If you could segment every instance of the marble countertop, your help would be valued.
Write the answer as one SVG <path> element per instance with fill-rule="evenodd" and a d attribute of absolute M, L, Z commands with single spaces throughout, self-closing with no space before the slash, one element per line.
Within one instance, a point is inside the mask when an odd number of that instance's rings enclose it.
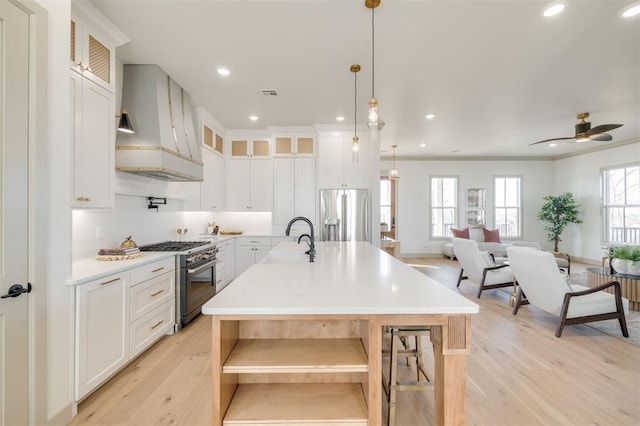
<path fill-rule="evenodd" d="M 478 305 L 407 265 L 367 242 L 317 242 L 316 247 L 316 262 L 306 262 L 303 256 L 278 245 L 270 256 L 300 256 L 300 261 L 264 262 L 252 266 L 202 307 L 202 313 L 212 315 L 265 315 L 353 314 L 474 314 L 479 312 Z M 291 249 L 291 243 L 284 243 Z"/>
<path fill-rule="evenodd" d="M 143 256 L 138 258 L 125 260 L 111 261 L 100 261 L 93 257 L 77 260 L 72 262 L 72 277 L 67 281 L 67 285 L 78 285 L 124 271 L 140 266 L 160 260 L 176 256 L 175 252 L 142 252 Z"/>

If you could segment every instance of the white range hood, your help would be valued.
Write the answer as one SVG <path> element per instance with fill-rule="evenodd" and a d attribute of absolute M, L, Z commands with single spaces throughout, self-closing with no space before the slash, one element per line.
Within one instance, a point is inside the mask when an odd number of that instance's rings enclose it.
<path fill-rule="evenodd" d="M 124 64 L 122 109 L 127 111 L 135 132 L 131 134 L 119 132 L 116 141 L 116 170 L 139 174 L 169 181 L 203 181 L 203 168 L 201 146 L 195 137 L 190 96 L 157 65 L 148 65 Z"/>

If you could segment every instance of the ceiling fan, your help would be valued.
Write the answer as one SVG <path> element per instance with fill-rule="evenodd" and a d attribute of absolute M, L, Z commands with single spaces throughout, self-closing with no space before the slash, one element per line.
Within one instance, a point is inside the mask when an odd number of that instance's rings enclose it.
<path fill-rule="evenodd" d="M 623 124 L 604 124 L 591 128 L 591 123 L 584 120 L 589 117 L 589 113 L 587 112 L 577 114 L 577 119 L 581 121 L 575 125 L 575 136 L 554 138 L 540 141 L 530 144 L 530 146 L 547 142 L 575 139 L 576 144 L 592 140 L 599 141 L 612 141 L 612 136 L 606 132 L 623 126 Z"/>

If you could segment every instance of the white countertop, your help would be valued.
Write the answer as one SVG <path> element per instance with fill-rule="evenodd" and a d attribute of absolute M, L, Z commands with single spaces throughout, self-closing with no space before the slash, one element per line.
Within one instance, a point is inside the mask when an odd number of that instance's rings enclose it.
<path fill-rule="evenodd" d="M 78 285 L 124 271 L 145 264 L 175 256 L 175 252 L 143 252 L 143 256 L 139 258 L 115 261 L 98 261 L 95 257 L 77 260 L 72 262 L 72 275 L 66 285 Z"/>
<path fill-rule="evenodd" d="M 290 263 L 259 263 L 250 268 L 202 307 L 202 313 L 212 315 L 262 315 L 349 314 L 474 314 L 479 312 L 478 305 L 405 264 L 381 250 L 366 242 L 317 242 L 316 247 L 316 262 Z M 288 250 L 276 248 L 273 253 L 281 252 L 279 256 L 286 256 L 283 252 Z"/>

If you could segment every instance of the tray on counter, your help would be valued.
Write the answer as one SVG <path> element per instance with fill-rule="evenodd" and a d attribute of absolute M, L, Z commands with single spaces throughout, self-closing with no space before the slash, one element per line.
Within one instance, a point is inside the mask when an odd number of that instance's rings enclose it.
<path fill-rule="evenodd" d="M 139 258 L 144 256 L 144 254 L 140 252 L 141 253 L 137 253 L 125 255 L 98 255 L 96 256 L 96 260 L 101 261 L 113 261 L 126 260 Z"/>

